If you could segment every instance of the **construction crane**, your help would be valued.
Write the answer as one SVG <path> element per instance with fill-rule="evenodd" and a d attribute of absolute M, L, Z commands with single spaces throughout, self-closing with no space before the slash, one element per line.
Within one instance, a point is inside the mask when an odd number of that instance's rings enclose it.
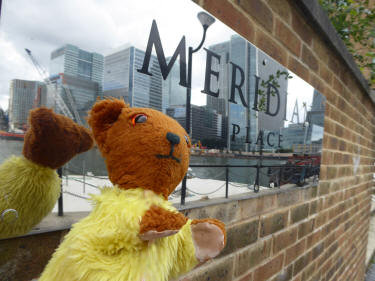
<path fill-rule="evenodd" d="M 64 89 L 67 96 L 69 102 L 73 111 L 73 115 L 56 88 L 54 86 L 47 73 L 43 67 L 39 63 L 33 55 L 29 49 L 25 48 L 26 53 L 27 53 L 36 69 L 46 84 L 48 90 L 53 93 L 53 96 L 57 106 L 61 111 L 65 115 L 74 120 L 79 124 L 83 124 L 77 110 L 76 104 L 71 93 L 70 89 L 65 85 L 66 83 L 63 74 L 59 73 L 62 77 L 62 82 L 61 84 Z"/>

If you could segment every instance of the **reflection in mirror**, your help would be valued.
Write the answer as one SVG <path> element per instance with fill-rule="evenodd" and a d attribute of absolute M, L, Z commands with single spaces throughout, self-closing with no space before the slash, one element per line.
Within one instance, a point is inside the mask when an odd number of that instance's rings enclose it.
<path fill-rule="evenodd" d="M 185 128 L 187 123 L 192 145 L 190 165 L 186 180 L 169 196 L 174 203 L 234 195 L 293 185 L 316 184 L 319 178 L 323 133 L 325 98 L 308 84 L 219 21 L 213 22 L 209 28 L 198 21 L 197 14 L 203 10 L 190 1 L 118 1 L 52 1 L 48 5 L 43 1 L 14 0 L 3 3 L 0 48 L 1 73 L 0 86 L 0 159 L 2 163 L 12 155 L 21 156 L 29 111 L 34 108 L 46 106 L 88 128 L 86 119 L 88 111 L 98 97 L 121 97 L 133 107 L 146 107 L 159 110 L 175 119 Z M 95 147 L 89 151 L 76 156 L 62 167 L 62 204 L 53 208 L 54 217 L 48 217 L 48 223 L 54 225 L 58 213 L 88 212 L 92 208 L 88 200 L 91 194 L 98 194 L 100 187 L 111 185 L 105 164 L 99 150 Z M 0 181 L 0 225 L 11 225 L 22 218 L 22 214 L 8 203 L 10 194 L 3 191 Z M 191 106 L 186 95 L 191 90 Z M 191 81 L 189 77 L 189 64 L 191 68 Z"/>

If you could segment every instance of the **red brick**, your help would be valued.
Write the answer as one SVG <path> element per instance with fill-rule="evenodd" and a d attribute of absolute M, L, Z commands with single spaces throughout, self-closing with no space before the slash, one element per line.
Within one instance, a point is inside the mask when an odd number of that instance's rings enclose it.
<path fill-rule="evenodd" d="M 254 280 L 259 281 L 267 280 L 272 276 L 274 275 L 282 269 L 284 254 L 281 254 L 276 257 L 262 266 L 255 270 L 254 275 Z"/>
<path fill-rule="evenodd" d="M 315 269 L 316 265 L 315 263 L 310 263 L 312 264 L 309 264 L 303 272 L 302 275 L 302 280 L 309 280 L 310 277 L 315 273 Z"/>
<path fill-rule="evenodd" d="M 291 280 L 293 273 L 293 265 L 291 265 L 286 268 L 284 267 L 282 271 L 277 274 L 272 280 L 273 281 L 284 281 Z"/>
<path fill-rule="evenodd" d="M 302 61 L 308 65 L 311 70 L 316 72 L 317 74 L 319 70 L 319 64 L 317 59 L 313 53 L 311 51 L 306 45 L 303 45 L 302 52 Z"/>
<path fill-rule="evenodd" d="M 315 245 L 320 241 L 321 237 L 321 230 L 319 230 L 313 233 L 308 236 L 307 237 L 307 241 L 306 248 L 308 249 Z"/>
<path fill-rule="evenodd" d="M 327 84 L 331 84 L 332 80 L 332 74 L 330 70 L 325 66 L 325 62 L 323 63 L 321 63 L 319 68 L 320 70 L 320 76 Z"/>
<path fill-rule="evenodd" d="M 321 93 L 323 93 L 325 92 L 325 88 L 324 83 L 317 75 L 311 73 L 310 76 L 310 83 L 315 89 Z"/>
<path fill-rule="evenodd" d="M 287 59 L 287 54 L 284 48 L 279 45 L 276 41 L 267 35 L 262 31 L 257 29 L 255 39 L 255 45 L 267 54 L 283 65 L 286 65 Z"/>
<path fill-rule="evenodd" d="M 293 228 L 288 230 L 281 233 L 277 235 L 274 235 L 273 246 L 273 253 L 275 254 L 287 247 L 295 243 L 297 238 L 297 231 L 298 231 L 297 227 L 295 227 Z"/>
<path fill-rule="evenodd" d="M 305 251 L 305 247 L 306 241 L 307 240 L 303 239 L 291 247 L 286 250 L 286 256 L 285 265 L 289 265 L 292 262 Z"/>
<path fill-rule="evenodd" d="M 273 11 L 279 15 L 282 19 L 284 21 L 288 23 L 292 22 L 291 21 L 291 7 L 288 1 L 282 0 L 267 0 L 267 3 Z"/>
<path fill-rule="evenodd" d="M 271 252 L 271 247 L 272 239 L 268 239 L 268 240 L 263 241 L 256 244 L 252 247 L 238 254 L 235 266 L 235 276 L 239 276 L 247 272 L 247 271 L 261 263 L 270 256 Z"/>
<path fill-rule="evenodd" d="M 216 17 L 222 21 L 227 25 L 233 29 L 249 41 L 254 43 L 254 37 L 255 33 L 254 28 L 254 23 L 245 15 L 236 9 L 229 1 L 225 0 L 205 0 L 203 7 Z"/>
<path fill-rule="evenodd" d="M 328 66 L 332 71 L 333 73 L 339 77 L 341 72 L 342 65 L 336 57 L 332 56 L 330 56 L 328 62 Z"/>
<path fill-rule="evenodd" d="M 308 25 L 303 19 L 299 12 L 293 9 L 292 12 L 292 26 L 295 31 L 301 38 L 303 40 L 309 45 L 311 45 L 312 41 L 312 36 L 313 32 L 311 30 L 308 26 Z"/>
<path fill-rule="evenodd" d="M 243 8 L 246 13 L 256 19 L 258 23 L 265 27 L 268 31 L 272 33 L 273 29 L 273 23 L 274 19 L 272 11 L 261 1 L 257 0 L 237 0 L 237 2 L 241 8 Z"/>
<path fill-rule="evenodd" d="M 280 20 L 276 19 L 276 37 L 292 52 L 298 57 L 300 56 L 301 50 L 301 42 L 299 38 L 297 38 L 295 34 L 283 23 Z"/>
<path fill-rule="evenodd" d="M 309 203 L 306 203 L 295 207 L 291 209 L 291 223 L 295 223 L 300 221 L 304 219 L 308 216 L 309 210 Z"/>
<path fill-rule="evenodd" d="M 293 268 L 293 276 L 295 276 L 300 272 L 308 265 L 311 260 L 311 252 L 308 252 L 306 253 L 295 261 Z"/>
<path fill-rule="evenodd" d="M 314 228 L 314 219 L 312 219 L 310 220 L 300 224 L 298 227 L 298 239 L 300 239 L 311 233 L 313 233 L 312 232 Z"/>
<path fill-rule="evenodd" d="M 319 59 L 325 64 L 328 62 L 328 58 L 330 57 L 330 50 L 327 46 L 327 45 L 323 40 L 318 37 L 314 37 L 312 44 L 312 47 L 314 52 Z"/>
<path fill-rule="evenodd" d="M 333 76 L 333 82 L 332 84 L 334 89 L 338 94 L 342 94 L 343 91 L 343 87 L 342 82 L 338 79 L 336 78 L 338 77 Z"/>
<path fill-rule="evenodd" d="M 334 179 L 337 175 L 337 170 L 338 168 L 333 166 L 329 166 L 328 168 L 327 166 L 327 174 L 326 178 L 329 179 Z"/>
<path fill-rule="evenodd" d="M 241 207 L 241 216 L 244 220 L 252 217 L 255 216 L 266 213 L 273 210 L 277 208 L 277 204 L 276 195 L 266 195 L 268 196 L 263 196 L 240 201 L 239 204 L 240 209 Z"/>
<path fill-rule="evenodd" d="M 253 279 L 253 272 L 249 272 L 251 273 L 246 274 L 239 279 L 237 280 L 240 281 L 252 281 Z"/>
<path fill-rule="evenodd" d="M 224 249 L 221 254 L 221 256 L 227 255 L 239 249 L 247 246 L 258 240 L 259 219 L 248 222 L 244 222 L 227 228 L 227 243 Z"/>
<path fill-rule="evenodd" d="M 274 214 L 270 215 L 266 217 L 262 217 L 261 220 L 260 237 L 263 237 L 274 233 L 286 227 L 287 226 L 288 216 L 288 211 L 283 211 L 285 212 L 281 212 Z"/>
<path fill-rule="evenodd" d="M 309 81 L 310 77 L 310 73 L 308 69 L 308 68 L 303 65 L 297 60 L 294 57 L 290 56 L 289 55 L 288 64 L 288 69 L 295 73 L 304 80 L 307 81 Z"/>

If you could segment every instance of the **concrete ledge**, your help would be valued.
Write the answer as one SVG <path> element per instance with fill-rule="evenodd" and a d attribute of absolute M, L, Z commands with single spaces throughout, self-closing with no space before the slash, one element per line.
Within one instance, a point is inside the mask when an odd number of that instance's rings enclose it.
<path fill-rule="evenodd" d="M 186 215 L 192 218 L 201 218 L 214 216 L 226 223 L 233 220 L 238 215 L 234 209 L 237 209 L 239 202 L 251 199 L 259 199 L 272 196 L 279 196 L 283 200 L 281 197 L 287 197 L 292 199 L 285 203 L 289 205 L 297 202 L 294 201 L 297 197 L 296 194 L 301 191 L 307 190 L 311 187 L 315 187 L 318 185 L 311 182 L 302 187 L 291 184 L 284 185 L 280 188 L 274 188 L 267 190 L 263 190 L 258 193 L 250 192 L 231 196 L 228 198 L 216 198 L 205 200 L 200 200 L 186 203 L 186 205 L 174 204 L 175 207 Z M 91 212 L 67 212 L 62 216 L 58 216 L 57 213 L 52 213 L 43 219 L 41 223 L 36 226 L 28 234 L 18 237 L 23 237 L 45 233 L 65 230 L 69 230 L 73 224 L 79 221 Z M 207 207 L 211 207 L 202 212 L 200 210 Z M 224 207 L 218 209 L 214 206 L 219 206 L 220 205 Z M 288 196 L 292 192 L 294 196 Z"/>
<path fill-rule="evenodd" d="M 347 65 L 359 83 L 365 91 L 370 97 L 374 104 L 375 102 L 375 94 L 371 95 L 370 88 L 368 83 L 359 69 L 352 56 L 349 52 L 341 38 L 339 36 L 331 22 L 326 13 L 320 5 L 317 0 L 300 0 L 295 2 L 296 4 L 309 19 L 311 21 L 315 23 L 311 26 L 316 29 L 316 31 L 323 35 L 324 39 L 327 41 L 344 61 Z"/>
<path fill-rule="evenodd" d="M 71 228 L 72 224 L 76 223 L 89 214 L 89 212 L 68 212 L 63 214 L 65 215 L 63 216 L 58 216 L 57 213 L 51 213 L 46 217 L 42 220 L 42 222 L 35 227 L 27 234 L 23 236 L 26 236 L 38 234 L 55 231 L 66 230 Z"/>

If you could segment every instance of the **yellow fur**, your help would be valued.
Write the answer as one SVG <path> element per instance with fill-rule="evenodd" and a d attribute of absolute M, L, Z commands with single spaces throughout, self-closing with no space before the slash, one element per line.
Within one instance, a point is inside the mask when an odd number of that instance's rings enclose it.
<path fill-rule="evenodd" d="M 112 188 L 103 188 L 100 195 L 92 196 L 94 208 L 88 217 L 75 224 L 53 256 L 43 273 L 39 281 L 76 281 L 80 280 L 95 281 L 119 280 L 117 281 L 165 281 L 192 269 L 198 262 L 195 256 L 195 250 L 191 235 L 190 220 L 177 234 L 150 242 L 144 242 L 138 237 L 141 218 L 151 205 L 159 206 L 168 210 L 176 210 L 173 206 L 161 196 L 141 188 L 122 190 L 116 187 Z"/>
<path fill-rule="evenodd" d="M 6 238 L 26 234 L 52 210 L 60 193 L 60 180 L 55 170 L 38 165 L 22 157 L 12 156 L 0 166 L 0 214 L 7 209 L 13 209 L 17 210 L 19 218 L 13 222 L 14 217 L 5 216 L 5 220 L 0 220 L 0 238 Z"/>

